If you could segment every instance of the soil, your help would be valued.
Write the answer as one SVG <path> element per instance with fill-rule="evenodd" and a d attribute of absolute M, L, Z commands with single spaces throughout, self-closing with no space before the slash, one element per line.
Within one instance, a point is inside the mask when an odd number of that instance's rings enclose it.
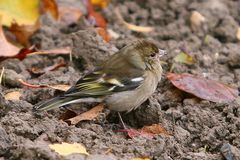
<path fill-rule="evenodd" d="M 42 18 L 42 27 L 31 39 L 32 43 L 43 49 L 48 49 L 67 46 L 73 46 L 73 63 L 69 61 L 69 56 L 59 55 L 38 55 L 30 56 L 21 61 L 16 59 L 8 59 L 0 63 L 0 68 L 5 67 L 5 77 L 4 84 L 0 89 L 0 159 L 63 159 L 63 158 L 48 148 L 48 144 L 64 142 L 70 143 L 75 142 L 83 144 L 91 155 L 87 157 L 77 154 L 67 155 L 64 159 L 110 160 L 121 159 L 128 159 L 138 157 L 147 157 L 158 160 L 220 160 L 225 158 L 221 153 L 221 147 L 225 144 L 229 143 L 235 160 L 240 160 L 240 106 L 235 103 L 225 104 L 214 103 L 191 96 L 176 89 L 164 76 L 153 96 L 136 110 L 122 116 L 128 126 L 136 128 L 157 123 L 161 124 L 172 136 L 159 135 L 152 139 L 141 137 L 137 137 L 133 139 L 127 138 L 125 134 L 114 131 L 121 128 L 115 112 L 105 109 L 99 118 L 95 120 L 82 122 L 75 126 L 70 126 L 58 118 L 65 111 L 61 109 L 42 113 L 33 114 L 32 109 L 34 104 L 60 94 L 56 90 L 43 88 L 37 89 L 22 86 L 17 80 L 21 78 L 33 84 L 68 84 L 72 85 L 85 73 L 91 70 L 98 64 L 122 47 L 137 38 L 153 39 L 159 47 L 166 50 L 168 54 L 162 60 L 168 63 L 163 65 L 164 73 L 169 71 L 175 56 L 180 53 L 183 46 L 195 57 L 194 65 L 175 64 L 174 73 L 189 73 L 220 81 L 233 86 L 240 86 L 240 46 L 236 35 L 240 21 L 240 2 L 236 0 L 210 0 L 206 1 L 196 0 L 147 0 L 122 1 L 112 0 L 108 7 L 101 11 L 108 22 L 108 27 L 120 35 L 118 39 L 112 39 L 108 44 L 99 36 L 84 17 L 76 24 L 68 26 L 60 25 L 47 15 Z M 148 33 L 137 33 L 128 29 L 117 20 L 113 10 L 117 6 L 126 21 L 137 25 L 154 27 L 155 31 Z M 43 68 L 63 59 L 67 63 L 67 67 L 62 67 L 57 70 L 46 73 L 40 76 L 33 75 L 27 71 L 32 67 Z M 204 16 L 206 20 L 202 26 L 193 32 L 189 21 L 192 11 L 197 11 Z M 4 99 L 4 94 L 16 90 L 23 93 L 19 101 L 8 101 Z M 90 105 L 82 105 L 82 110 L 88 110 Z"/>

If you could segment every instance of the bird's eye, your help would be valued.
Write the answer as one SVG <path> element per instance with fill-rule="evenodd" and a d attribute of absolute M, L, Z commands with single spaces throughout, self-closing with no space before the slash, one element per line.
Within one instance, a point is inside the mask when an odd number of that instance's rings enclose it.
<path fill-rule="evenodd" d="M 149 56 L 154 57 L 155 57 L 156 53 L 153 53 Z"/>

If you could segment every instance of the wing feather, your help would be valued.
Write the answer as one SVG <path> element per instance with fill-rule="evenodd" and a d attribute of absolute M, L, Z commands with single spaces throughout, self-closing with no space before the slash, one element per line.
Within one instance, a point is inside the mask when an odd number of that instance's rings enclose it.
<path fill-rule="evenodd" d="M 117 92 L 125 91 L 129 90 L 134 89 L 141 85 L 144 79 L 143 75 L 132 74 L 135 76 L 128 76 L 130 77 L 122 76 L 119 79 L 119 75 L 116 74 L 118 73 L 104 73 L 100 71 L 102 70 L 98 70 L 93 72 L 86 75 L 80 79 L 78 81 L 75 86 L 74 86 L 67 91 L 63 96 L 66 97 L 72 96 L 87 97 L 94 97 L 92 96 L 99 97 L 104 96 Z"/>

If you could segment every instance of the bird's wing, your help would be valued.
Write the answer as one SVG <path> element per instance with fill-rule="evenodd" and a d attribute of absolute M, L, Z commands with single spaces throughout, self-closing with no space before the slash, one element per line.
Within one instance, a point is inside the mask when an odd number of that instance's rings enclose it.
<path fill-rule="evenodd" d="M 124 75 L 119 72 L 112 72 L 112 71 L 107 73 L 102 71 L 103 70 L 97 70 L 93 72 L 86 75 L 80 79 L 78 81 L 75 86 L 74 86 L 67 91 L 63 96 L 66 97 L 72 96 L 87 97 L 100 97 L 111 94 L 117 92 L 125 91 L 134 89 L 141 85 L 144 79 L 143 72 L 141 71 L 135 72 L 135 70 L 133 74 L 128 74 L 128 76 Z"/>

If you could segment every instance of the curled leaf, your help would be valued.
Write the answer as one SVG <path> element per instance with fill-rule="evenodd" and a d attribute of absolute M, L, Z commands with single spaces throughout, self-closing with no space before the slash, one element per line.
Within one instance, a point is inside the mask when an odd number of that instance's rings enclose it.
<path fill-rule="evenodd" d="M 27 55 L 31 56 L 29 55 L 35 55 L 50 54 L 70 54 L 72 50 L 70 47 L 65 47 L 63 48 L 59 48 L 47 50 L 33 52 Z"/>
<path fill-rule="evenodd" d="M 133 31 L 139 32 L 143 32 L 147 33 L 153 31 L 154 31 L 154 27 L 143 26 L 139 26 L 132 24 L 129 23 L 125 21 L 120 13 L 119 9 L 117 8 L 115 8 L 115 13 L 117 17 L 120 21 L 122 23 L 129 29 Z"/>
<path fill-rule="evenodd" d="M 32 88 L 51 88 L 57 90 L 64 91 L 66 91 L 72 86 L 60 84 L 56 85 L 50 85 L 42 84 L 38 85 L 30 84 L 26 82 L 21 79 L 17 80 L 24 86 Z"/>
<path fill-rule="evenodd" d="M 61 61 L 60 62 L 55 64 L 51 66 L 49 66 L 43 69 L 36 68 L 34 67 L 29 70 L 31 73 L 38 75 L 44 74 L 51 71 L 57 70 L 58 68 L 66 66 L 66 64 L 63 60 Z"/>
<path fill-rule="evenodd" d="M 35 24 L 31 25 L 19 25 L 16 23 L 12 23 L 9 29 L 9 31 L 11 31 L 16 37 L 17 42 L 18 42 L 23 45 L 25 46 L 29 46 L 30 45 L 29 43 L 29 39 L 40 27 L 40 23 L 38 20 Z"/>

